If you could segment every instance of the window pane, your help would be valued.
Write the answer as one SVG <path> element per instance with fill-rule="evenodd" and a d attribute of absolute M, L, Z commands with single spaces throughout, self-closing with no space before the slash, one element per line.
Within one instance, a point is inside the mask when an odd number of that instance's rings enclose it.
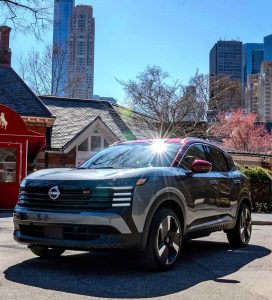
<path fill-rule="evenodd" d="M 85 140 L 85 141 L 78 146 L 78 151 L 88 151 L 88 139 Z"/>
<path fill-rule="evenodd" d="M 104 140 L 104 148 L 110 147 L 109 146 L 109 144 L 105 138 Z"/>
<path fill-rule="evenodd" d="M 208 146 L 207 149 L 208 149 L 207 153 L 208 157 L 208 161 L 212 163 L 212 171 L 223 172 L 227 172 L 228 170 L 228 168 L 226 160 L 223 153 L 215 148 Z"/>
<path fill-rule="evenodd" d="M 101 137 L 99 136 L 92 136 L 91 139 L 91 151 L 97 151 L 101 149 Z"/>
<path fill-rule="evenodd" d="M 181 162 L 181 165 L 187 169 L 191 169 L 191 168 L 193 161 L 198 159 L 201 160 L 207 160 L 204 150 L 203 146 L 200 144 L 195 144 L 190 147 L 185 154 Z"/>
<path fill-rule="evenodd" d="M 14 148 L 0 148 L 0 182 L 16 182 L 16 149 Z"/>

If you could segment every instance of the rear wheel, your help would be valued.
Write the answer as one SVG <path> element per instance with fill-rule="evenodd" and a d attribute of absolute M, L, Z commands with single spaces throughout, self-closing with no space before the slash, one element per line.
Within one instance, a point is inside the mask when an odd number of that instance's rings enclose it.
<path fill-rule="evenodd" d="M 176 214 L 171 209 L 167 208 L 160 208 L 156 213 L 151 223 L 148 238 L 147 244 L 145 250 L 141 254 L 141 262 L 144 268 L 157 271 L 162 270 L 167 270 L 173 267 L 179 255 L 182 242 L 182 232 L 180 222 Z"/>
<path fill-rule="evenodd" d="M 32 252 L 33 253 L 38 256 L 42 258 L 56 258 L 63 254 L 65 250 L 66 249 L 56 248 L 51 248 L 44 246 L 29 246 L 29 248 Z"/>
<path fill-rule="evenodd" d="M 230 244 L 237 247 L 246 246 L 249 242 L 251 237 L 252 227 L 251 213 L 250 209 L 248 205 L 244 203 L 240 207 L 235 227 L 232 229 L 227 231 L 227 237 Z"/>

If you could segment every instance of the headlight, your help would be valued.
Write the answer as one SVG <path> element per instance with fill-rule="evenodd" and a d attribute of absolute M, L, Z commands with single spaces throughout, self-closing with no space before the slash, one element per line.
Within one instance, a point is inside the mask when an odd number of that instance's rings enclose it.
<path fill-rule="evenodd" d="M 26 180 L 25 179 L 21 181 L 20 187 L 24 188 L 26 185 Z"/>

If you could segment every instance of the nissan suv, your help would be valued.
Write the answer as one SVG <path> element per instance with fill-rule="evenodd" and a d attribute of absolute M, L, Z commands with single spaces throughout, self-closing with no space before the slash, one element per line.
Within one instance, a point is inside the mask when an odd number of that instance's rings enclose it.
<path fill-rule="evenodd" d="M 244 246 L 249 243 L 252 228 L 251 215 L 251 204 L 248 179 L 237 170 L 231 157 L 218 147 L 204 140 L 192 138 L 152 140 L 138 140 L 127 142 L 119 142 L 99 152 L 75 169 L 69 168 L 47 169 L 38 171 L 27 176 L 21 183 L 18 203 L 14 212 L 14 239 L 20 243 L 26 244 L 33 253 L 41 257 L 59 257 L 66 249 L 79 250 L 90 250 L 120 248 L 137 248 L 143 267 L 154 270 L 167 270 L 173 266 L 181 252 L 183 242 L 187 239 L 209 236 L 212 232 L 224 230 L 231 246 Z"/>

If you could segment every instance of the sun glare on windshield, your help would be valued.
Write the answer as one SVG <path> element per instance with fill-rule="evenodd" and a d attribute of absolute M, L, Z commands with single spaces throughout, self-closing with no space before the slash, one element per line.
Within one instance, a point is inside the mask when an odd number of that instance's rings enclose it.
<path fill-rule="evenodd" d="M 165 152 L 167 149 L 167 145 L 163 140 L 159 140 L 159 139 L 152 142 L 151 147 L 153 152 L 156 153 L 160 154 Z"/>

